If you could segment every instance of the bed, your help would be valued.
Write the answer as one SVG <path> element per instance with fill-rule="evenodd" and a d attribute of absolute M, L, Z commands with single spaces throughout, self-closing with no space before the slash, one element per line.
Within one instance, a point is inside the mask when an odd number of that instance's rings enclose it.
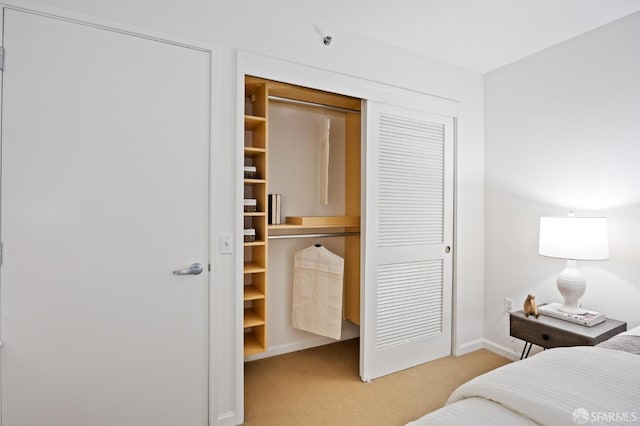
<path fill-rule="evenodd" d="M 475 378 L 464 384 L 454 391 L 444 407 L 408 424 L 412 426 L 439 425 L 530 425 L 621 424 L 640 423 L 640 326 L 593 347 L 556 348 L 544 351 L 530 358 L 507 365 Z"/>

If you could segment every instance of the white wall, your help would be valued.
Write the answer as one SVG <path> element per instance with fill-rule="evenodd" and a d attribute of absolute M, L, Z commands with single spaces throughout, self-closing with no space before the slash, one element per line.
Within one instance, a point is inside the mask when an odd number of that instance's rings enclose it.
<path fill-rule="evenodd" d="M 263 2 L 186 0 L 180 2 L 165 0 L 51 0 L 44 3 L 173 34 L 202 40 L 215 45 L 216 61 L 214 67 L 214 107 L 213 214 L 212 244 L 216 247 L 217 233 L 234 231 L 235 220 L 233 207 L 236 195 L 232 183 L 237 177 L 235 150 L 236 96 L 236 49 L 242 49 L 364 79 L 406 88 L 459 101 L 458 141 L 457 238 L 455 247 L 457 258 L 456 274 L 457 283 L 456 300 L 458 316 L 454 332 L 455 351 L 459 353 L 478 348 L 482 340 L 483 254 L 484 197 L 483 190 L 483 79 L 481 75 L 432 60 L 300 17 L 270 7 Z M 226 416 L 231 422 L 235 406 L 233 322 L 235 313 L 234 292 L 236 257 L 241 251 L 231 256 L 212 253 L 213 283 L 213 356 L 216 361 L 213 415 Z M 323 45 L 316 24 L 334 38 L 330 48 Z M 28 6 L 34 4 L 20 0 L 7 0 Z"/>
<path fill-rule="evenodd" d="M 632 326 L 640 324 L 640 13 L 637 13 L 485 75 L 486 150 L 485 247 L 486 262 L 484 315 L 485 337 L 491 343 L 519 351 L 523 343 L 508 337 L 508 316 L 502 312 L 504 297 L 513 297 L 519 310 L 527 293 L 535 293 L 538 303 L 563 300 L 556 289 L 555 277 L 565 264 L 563 260 L 542 257 L 537 254 L 538 220 L 543 215 L 566 215 L 569 210 L 575 210 L 577 216 L 603 215 L 608 217 L 609 228 L 610 260 L 579 263 L 588 280 L 586 293 L 582 300 L 585 307 L 601 311 Z"/>

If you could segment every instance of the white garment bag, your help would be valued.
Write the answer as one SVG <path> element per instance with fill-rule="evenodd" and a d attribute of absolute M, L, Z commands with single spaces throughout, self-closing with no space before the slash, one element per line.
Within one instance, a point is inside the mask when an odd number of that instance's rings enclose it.
<path fill-rule="evenodd" d="M 340 339 L 342 326 L 343 316 L 342 304 L 343 300 L 343 283 L 344 259 L 320 245 L 315 245 L 295 252 L 292 300 L 292 327 L 335 339 Z"/>

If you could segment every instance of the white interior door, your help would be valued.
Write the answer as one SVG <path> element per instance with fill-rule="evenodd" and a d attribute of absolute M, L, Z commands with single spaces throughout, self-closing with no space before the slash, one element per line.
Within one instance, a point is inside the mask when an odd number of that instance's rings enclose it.
<path fill-rule="evenodd" d="M 210 83 L 210 52 L 35 14 L 5 9 L 3 35 L 6 57 L 2 91 L 2 139 L 1 236 L 4 246 L 4 260 L 0 269 L 1 313 L 2 425 L 90 426 L 109 425 L 206 425 L 208 416 L 208 202 Z M 189 267 L 195 261 L 205 265 L 200 275 L 174 275 L 171 271 Z"/>
<path fill-rule="evenodd" d="M 363 314 L 361 334 L 361 352 L 360 375 L 366 381 L 450 354 L 451 348 L 452 239 L 453 235 L 453 118 L 367 101 L 366 108 L 366 147 L 365 178 L 366 244 L 364 258 L 364 276 L 361 302 Z"/>

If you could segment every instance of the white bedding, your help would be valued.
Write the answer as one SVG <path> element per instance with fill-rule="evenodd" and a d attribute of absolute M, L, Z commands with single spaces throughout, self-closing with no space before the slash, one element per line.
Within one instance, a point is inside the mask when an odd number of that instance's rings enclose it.
<path fill-rule="evenodd" d="M 520 426 L 535 426 L 538 424 L 527 418 L 524 417 L 504 406 L 483 398 L 468 398 L 447 406 L 443 409 L 437 410 L 418 420 L 410 423 L 407 425 L 431 425 L 454 426 L 491 425 Z"/>
<path fill-rule="evenodd" d="M 640 422 L 640 356 L 620 351 L 595 347 L 573 347 L 548 350 L 522 361 L 515 362 L 475 378 L 461 386 L 451 395 L 445 407 L 421 418 L 409 425 L 459 425 L 468 424 L 507 425 L 536 423 L 546 425 L 575 425 L 584 418 L 591 424 L 619 425 Z M 515 415 L 519 420 L 513 421 Z"/>

